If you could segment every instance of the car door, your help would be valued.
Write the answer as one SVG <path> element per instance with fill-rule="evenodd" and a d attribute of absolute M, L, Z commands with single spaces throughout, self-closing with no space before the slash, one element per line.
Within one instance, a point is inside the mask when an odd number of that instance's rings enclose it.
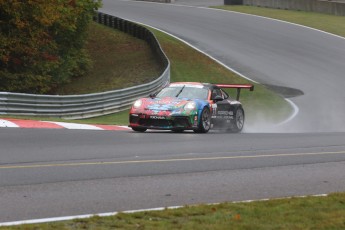
<path fill-rule="evenodd" d="M 212 106 L 212 117 L 211 122 L 215 128 L 228 128 L 233 118 L 233 111 L 231 108 L 231 106 L 228 94 L 222 90 L 218 88 L 213 88 L 211 94 L 211 98 L 214 102 Z"/>

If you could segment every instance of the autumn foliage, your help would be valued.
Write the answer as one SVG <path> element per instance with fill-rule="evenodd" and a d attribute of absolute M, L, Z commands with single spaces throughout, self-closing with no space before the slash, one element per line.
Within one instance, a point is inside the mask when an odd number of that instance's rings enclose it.
<path fill-rule="evenodd" d="M 74 77 L 82 76 L 85 71 L 90 67 L 91 62 L 84 47 L 86 40 L 88 26 L 96 10 L 100 5 L 100 0 L 0 0 L 0 91 L 20 92 L 31 93 L 48 93 L 58 86 L 67 82 Z"/>

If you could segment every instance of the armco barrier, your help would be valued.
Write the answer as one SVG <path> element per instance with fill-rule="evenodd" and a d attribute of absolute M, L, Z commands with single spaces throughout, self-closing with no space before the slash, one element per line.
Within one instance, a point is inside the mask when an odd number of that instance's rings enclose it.
<path fill-rule="evenodd" d="M 339 16 L 345 16 L 345 1 L 341 0 L 327 1 L 329 0 L 243 0 L 243 5 L 247 5 L 264 7 L 282 9 L 296 10 L 322 13 L 331 14 Z M 225 1 L 229 0 L 223 0 L 226 5 Z"/>
<path fill-rule="evenodd" d="M 101 13 L 99 13 L 95 20 L 107 26 L 118 29 L 131 35 L 144 40 L 149 44 L 152 50 L 159 58 L 164 69 L 163 73 L 155 80 L 146 84 L 141 85 L 128 88 L 98 93 L 79 95 L 42 95 L 2 92 L 0 92 L 0 114 L 20 115 L 41 116 L 48 116 L 59 117 L 69 119 L 76 119 L 93 117 L 121 111 L 127 109 L 136 99 L 157 91 L 170 82 L 170 62 L 162 50 L 159 43 L 152 32 L 141 26 L 126 20 Z"/>

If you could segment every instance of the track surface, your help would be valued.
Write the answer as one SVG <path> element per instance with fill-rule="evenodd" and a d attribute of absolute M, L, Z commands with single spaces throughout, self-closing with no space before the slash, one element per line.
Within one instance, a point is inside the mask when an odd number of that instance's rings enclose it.
<path fill-rule="evenodd" d="M 304 95 L 292 99 L 300 109 L 298 116 L 287 126 L 278 131 L 293 132 L 345 131 L 345 93 L 343 89 L 345 85 L 345 39 L 298 26 L 263 18 L 225 11 L 213 10 L 211 9 L 132 1 L 104 0 L 102 12 L 150 25 L 170 33 L 185 40 L 215 58 L 244 75 L 260 83 L 288 87 L 301 91 Z"/>
<path fill-rule="evenodd" d="M 176 134 L 168 132 L 135 133 L 130 131 L 113 132 L 57 129 L 22 129 L 0 128 L 0 222 L 49 217 L 86 214 L 177 205 L 255 199 L 345 191 L 345 132 L 336 132 L 272 134 L 253 133 L 233 134 L 213 132 L 205 135 L 198 135 L 191 133 Z M 320 128 L 324 131 L 343 130 L 343 126 L 333 127 L 332 113 L 341 121 L 345 117 L 339 115 L 337 109 L 331 110 L 327 125 L 316 126 L 324 111 L 313 97 L 329 94 L 331 109 L 344 100 L 344 92 L 339 90 L 343 83 L 344 40 L 326 34 L 278 22 L 219 11 L 159 4 L 111 1 L 105 0 L 103 12 L 140 21 L 168 31 L 185 39 L 257 81 L 301 89 L 306 95 L 293 99 L 302 110 L 296 120 L 313 111 L 310 122 L 298 127 L 291 125 L 293 130 L 316 131 Z"/>
<path fill-rule="evenodd" d="M 212 132 L 205 135 L 196 135 L 192 133 L 177 134 L 168 132 L 135 133 L 131 131 L 120 131 L 114 132 L 104 131 L 24 129 L 1 128 L 0 133 L 1 154 L 0 163 L 0 222 L 37 218 L 86 214 L 209 202 L 216 202 L 326 193 L 345 190 L 345 157 L 344 134 L 338 133 L 300 134 L 234 134 Z"/>

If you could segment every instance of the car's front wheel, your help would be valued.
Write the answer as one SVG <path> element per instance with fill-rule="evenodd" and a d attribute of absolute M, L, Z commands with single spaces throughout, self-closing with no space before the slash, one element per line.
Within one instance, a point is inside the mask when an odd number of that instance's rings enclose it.
<path fill-rule="evenodd" d="M 133 132 L 134 131 L 141 132 L 145 132 L 147 129 L 146 128 L 132 127 Z"/>
<path fill-rule="evenodd" d="M 210 130 L 211 124 L 211 117 L 210 110 L 206 107 L 202 110 L 201 117 L 201 118 L 198 125 L 198 128 L 193 130 L 196 133 L 206 133 Z"/>

